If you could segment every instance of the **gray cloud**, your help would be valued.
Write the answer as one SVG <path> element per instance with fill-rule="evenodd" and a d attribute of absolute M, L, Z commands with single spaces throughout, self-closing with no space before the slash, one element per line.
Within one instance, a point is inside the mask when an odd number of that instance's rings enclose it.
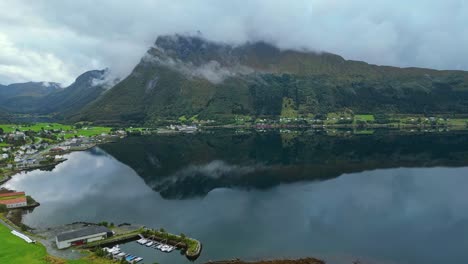
<path fill-rule="evenodd" d="M 306 0 L 284 1 L 259 0 L 239 1 L 196 0 L 123 1 L 103 0 L 99 1 L 83 0 L 79 1 L 41 0 L 33 1 L 20 0 L 16 1 L 0 1 L 0 83 L 24 81 L 53 81 L 68 84 L 78 75 L 87 70 L 109 67 L 116 76 L 122 77 L 128 74 L 153 43 L 156 37 L 163 34 L 202 32 L 204 37 L 217 41 L 238 44 L 248 41 L 265 40 L 284 48 L 303 49 L 336 53 L 350 59 L 385 65 L 429 67 L 439 69 L 459 69 L 468 70 L 468 7 L 468 2 L 464 0 L 416 0 L 412 1 L 346 0 Z"/>

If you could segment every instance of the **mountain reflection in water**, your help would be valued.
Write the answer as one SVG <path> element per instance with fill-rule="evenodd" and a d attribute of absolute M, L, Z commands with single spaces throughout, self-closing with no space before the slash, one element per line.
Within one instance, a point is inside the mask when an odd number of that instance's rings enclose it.
<path fill-rule="evenodd" d="M 468 183 L 467 136 L 462 134 L 386 135 L 335 137 L 321 135 L 283 136 L 276 134 L 257 134 L 241 135 L 218 133 L 210 135 L 203 134 L 144 137 L 129 137 L 120 142 L 84 152 L 75 152 L 67 155 L 68 160 L 60 164 L 51 171 L 32 171 L 14 176 L 4 187 L 25 191 L 41 203 L 33 212 L 25 215 L 24 223 L 33 227 L 43 228 L 77 221 L 127 223 L 142 224 L 152 228 L 164 228 L 174 233 L 184 233 L 203 242 L 203 253 L 196 263 L 222 259 L 294 258 L 312 256 L 325 259 L 327 263 L 348 264 L 357 259 L 367 264 L 411 264 L 468 263 L 468 201 L 465 196 Z M 189 264 L 188 260 L 177 253 L 167 254 L 132 243 L 121 245 L 125 251 L 143 257 L 147 263 Z"/>
<path fill-rule="evenodd" d="M 384 168 L 450 166 L 461 166 L 468 165 L 468 134 L 462 133 L 430 134 L 391 134 L 332 136 L 302 132 L 295 134 L 263 133 L 237 134 L 231 131 L 220 131 L 215 133 L 184 134 L 157 136 L 133 137 L 126 138 L 118 142 L 100 146 L 108 153 L 137 172 L 148 185 L 167 199 L 180 199 L 203 196 L 215 188 L 230 187 L 264 189 L 285 183 L 331 179 L 342 174 Z"/>

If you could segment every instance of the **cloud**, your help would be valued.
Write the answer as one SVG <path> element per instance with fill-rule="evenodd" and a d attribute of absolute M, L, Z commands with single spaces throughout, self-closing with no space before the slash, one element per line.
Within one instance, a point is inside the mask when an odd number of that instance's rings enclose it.
<path fill-rule="evenodd" d="M 223 67 L 218 61 L 211 61 L 199 65 L 195 65 L 191 62 L 184 62 L 178 59 L 174 59 L 166 54 L 164 50 L 158 48 L 159 52 L 155 54 L 146 53 L 142 59 L 143 62 L 156 64 L 165 66 L 181 73 L 190 78 L 196 77 L 205 79 L 215 84 L 221 83 L 227 78 L 239 75 L 249 74 L 254 72 L 254 69 L 239 64 Z M 154 89 L 157 82 L 157 78 L 150 81 L 147 87 L 147 91 Z"/>
<path fill-rule="evenodd" d="M 442 69 L 459 69 L 468 70 L 468 26 L 468 2 L 461 0 L 415 0 L 410 2 L 401 0 L 390 1 L 374 0 L 304 0 L 288 1 L 248 0 L 240 1 L 194 0 L 122 1 L 104 0 L 98 1 L 84 0 L 80 1 L 40 0 L 35 1 L 20 0 L 0 2 L 0 24 L 2 39 L 0 54 L 0 83 L 31 80 L 61 82 L 67 84 L 84 71 L 109 67 L 116 76 L 123 77 L 128 74 L 154 42 L 156 36 L 165 34 L 202 32 L 205 38 L 228 43 L 239 44 L 247 41 L 264 40 L 285 48 L 303 49 L 336 53 L 348 59 L 361 60 L 380 65 L 415 66 Z M 5 44 L 11 52 L 6 54 Z"/>
<path fill-rule="evenodd" d="M 0 33 L 0 77 L 6 82 L 12 82 L 38 80 L 44 78 L 61 82 L 66 82 L 70 73 L 62 61 L 53 54 L 49 53 L 41 53 L 30 50 L 17 47 L 4 34 Z M 50 83 L 45 82 L 45 86 Z"/>

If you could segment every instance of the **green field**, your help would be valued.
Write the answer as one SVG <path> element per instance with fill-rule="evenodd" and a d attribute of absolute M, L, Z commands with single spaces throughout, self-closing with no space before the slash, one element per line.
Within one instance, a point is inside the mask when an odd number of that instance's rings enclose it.
<path fill-rule="evenodd" d="M 293 118 L 298 117 L 298 114 L 295 108 L 295 105 L 294 100 L 290 99 L 292 98 L 283 97 L 281 113 L 281 117 L 288 118 Z"/>
<path fill-rule="evenodd" d="M 468 119 L 450 119 L 449 123 L 452 125 L 457 126 L 467 126 L 468 122 Z"/>
<path fill-rule="evenodd" d="M 41 130 L 41 129 L 50 130 L 58 129 L 59 130 L 69 130 L 73 129 L 73 127 L 69 125 L 65 125 L 56 123 L 37 123 L 33 124 L 25 124 L 21 125 L 15 124 L 0 124 L 0 128 L 2 128 L 6 134 L 14 131 L 17 129 L 21 131 L 29 131 L 29 130 L 37 132 Z"/>
<path fill-rule="evenodd" d="M 94 127 L 85 127 L 77 129 L 70 125 L 66 125 L 55 123 L 37 123 L 28 125 L 6 124 L 0 124 L 0 128 L 2 128 L 6 134 L 18 130 L 22 131 L 31 131 L 38 132 L 42 130 L 42 129 L 47 130 L 55 130 L 64 131 L 65 135 L 63 136 L 66 138 L 72 138 L 76 136 L 83 136 L 87 137 L 100 135 L 103 133 L 110 133 L 111 129 L 110 127 L 102 127 L 98 126 Z M 7 146 L 7 143 L 0 143 L 0 146 Z"/>
<path fill-rule="evenodd" d="M 17 264 L 21 263 L 34 264 L 105 264 L 114 263 L 109 260 L 92 256 L 88 256 L 78 260 L 69 260 L 67 261 L 53 257 L 48 256 L 45 247 L 39 243 L 35 244 L 28 244 L 23 240 L 11 234 L 9 229 L 0 223 L 0 263 L 5 264 Z"/>
<path fill-rule="evenodd" d="M 68 133 L 65 134 L 65 138 L 72 138 L 75 136 L 86 136 L 84 137 L 96 136 L 100 135 L 103 133 L 109 134 L 111 132 L 111 128 L 109 127 L 87 127 L 80 129 L 76 129 L 76 133 L 72 132 Z"/>
<path fill-rule="evenodd" d="M 371 122 L 375 121 L 374 115 L 370 114 L 364 114 L 360 115 L 355 115 L 354 117 L 356 121 L 358 120 L 362 121 Z"/>
<path fill-rule="evenodd" d="M 42 245 L 38 244 L 28 244 L 23 240 L 11 234 L 9 229 L 2 225 L 0 225 L 0 239 L 1 243 L 0 250 L 0 263 L 8 264 L 11 263 L 17 263 L 40 264 L 47 263 L 44 258 L 47 256 L 46 249 Z"/>

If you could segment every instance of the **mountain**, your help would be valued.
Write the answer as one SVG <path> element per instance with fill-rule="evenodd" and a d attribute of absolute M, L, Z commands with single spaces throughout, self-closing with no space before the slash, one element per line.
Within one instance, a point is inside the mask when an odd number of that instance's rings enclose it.
<path fill-rule="evenodd" d="M 28 82 L 26 83 L 18 83 L 7 85 L 0 85 L 0 104 L 5 110 L 14 111 L 26 111 L 31 106 L 28 106 L 37 100 L 37 99 L 58 91 L 62 89 L 58 83 L 40 82 Z"/>
<path fill-rule="evenodd" d="M 76 116 L 76 120 L 89 120 L 104 123 L 144 123 L 151 125 L 163 120 L 196 116 L 200 119 L 216 119 L 231 118 L 237 114 L 256 116 L 278 116 L 287 111 L 302 115 L 324 113 L 349 109 L 356 112 L 417 113 L 459 113 L 468 111 L 468 73 L 461 71 L 441 71 L 418 68 L 403 68 L 373 65 L 363 62 L 346 60 L 334 54 L 279 49 L 267 43 L 259 42 L 235 46 L 207 41 L 199 37 L 173 35 L 159 37 L 127 78 L 123 80 L 98 100 L 86 107 Z"/>
<path fill-rule="evenodd" d="M 40 113 L 57 113 L 62 116 L 68 116 L 78 111 L 91 102 L 97 99 L 100 95 L 106 91 L 107 84 L 105 79 L 109 71 L 105 70 L 93 70 L 84 73 L 78 77 L 76 79 L 71 85 L 61 91 L 49 94 L 42 100 L 37 111 Z"/>
<path fill-rule="evenodd" d="M 69 86 L 62 89 L 58 84 L 44 83 L 13 84 L 8 86 L 0 87 L 0 99 L 2 107 L 7 111 L 14 113 L 47 114 L 51 114 L 58 118 L 66 117 L 78 111 L 83 107 L 98 98 L 106 89 L 106 82 L 107 70 L 94 70 L 86 72 L 81 75 Z M 1 94 L 2 88 L 4 92 Z"/>

